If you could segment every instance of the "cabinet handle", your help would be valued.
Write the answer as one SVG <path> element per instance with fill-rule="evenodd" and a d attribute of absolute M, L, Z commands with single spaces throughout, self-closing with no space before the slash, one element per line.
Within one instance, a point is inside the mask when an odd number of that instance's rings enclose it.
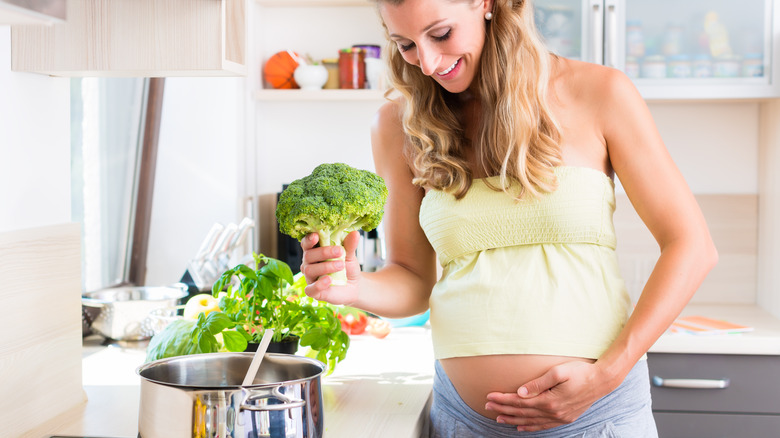
<path fill-rule="evenodd" d="M 619 35 L 618 12 L 618 5 L 616 0 L 606 0 L 605 20 L 605 38 L 604 42 L 605 46 L 605 55 L 604 64 L 610 67 L 618 68 L 618 56 L 619 44 L 618 39 Z"/>
<path fill-rule="evenodd" d="M 660 387 L 694 389 L 726 389 L 730 384 L 730 379 L 726 378 L 720 379 L 665 379 L 658 376 L 652 376 L 652 382 L 653 386 Z"/>
<path fill-rule="evenodd" d="M 595 63 L 599 64 L 603 63 L 604 34 L 602 6 L 604 0 L 591 0 L 590 5 L 591 14 L 589 23 L 591 35 L 591 52 L 589 61 Z"/>

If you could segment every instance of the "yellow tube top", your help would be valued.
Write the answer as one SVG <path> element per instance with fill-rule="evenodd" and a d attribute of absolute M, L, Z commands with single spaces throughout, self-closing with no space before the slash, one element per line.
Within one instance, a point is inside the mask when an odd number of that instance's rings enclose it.
<path fill-rule="evenodd" d="M 538 354 L 598 358 L 615 338 L 624 325 L 630 311 L 630 300 L 620 273 L 615 252 L 616 240 L 612 218 L 615 207 L 614 182 L 599 170 L 582 167 L 556 167 L 554 171 L 558 181 L 558 189 L 537 199 L 530 198 L 517 201 L 501 191 L 492 190 L 483 179 L 476 179 L 461 201 L 444 192 L 430 190 L 423 199 L 419 217 L 421 226 L 436 251 L 443 270 L 430 298 L 432 338 L 436 358 L 501 354 Z"/>

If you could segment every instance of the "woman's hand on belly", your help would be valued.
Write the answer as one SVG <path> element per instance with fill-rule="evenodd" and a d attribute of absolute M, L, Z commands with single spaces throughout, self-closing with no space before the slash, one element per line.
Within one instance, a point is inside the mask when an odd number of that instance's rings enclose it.
<path fill-rule="evenodd" d="M 524 384 L 514 393 L 504 393 L 494 392 L 488 394 L 485 409 L 496 414 L 498 422 L 518 426 L 519 431 L 535 431 L 547 429 L 573 422 L 580 416 L 596 401 L 617 387 L 619 383 L 613 385 L 611 377 L 598 364 L 574 360 L 554 366 L 541 376 Z"/>

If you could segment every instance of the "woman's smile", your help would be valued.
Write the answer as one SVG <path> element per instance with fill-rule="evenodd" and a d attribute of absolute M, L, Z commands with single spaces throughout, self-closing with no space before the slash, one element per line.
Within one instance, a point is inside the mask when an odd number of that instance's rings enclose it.
<path fill-rule="evenodd" d="M 452 77 L 457 73 L 456 68 L 456 67 L 460 66 L 460 58 L 458 58 L 451 66 L 444 70 L 436 74 L 440 77 L 440 78 L 445 79 Z"/>

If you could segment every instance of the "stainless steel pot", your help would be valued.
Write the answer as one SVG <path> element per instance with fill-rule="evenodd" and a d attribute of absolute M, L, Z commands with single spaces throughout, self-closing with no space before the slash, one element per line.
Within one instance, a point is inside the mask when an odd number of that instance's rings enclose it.
<path fill-rule="evenodd" d="M 181 282 L 170 286 L 151 287 L 143 286 L 128 286 L 109 288 L 82 294 L 82 305 L 100 309 L 99 314 L 91 322 L 91 329 L 96 332 L 108 338 L 125 341 L 132 341 L 148 339 L 153 334 L 149 326 L 149 314 L 153 309 L 177 305 L 179 300 L 187 295 L 187 286 Z"/>
<path fill-rule="evenodd" d="M 321 438 L 323 434 L 323 407 L 320 375 L 326 370 L 324 363 L 309 358 L 284 354 L 266 353 L 253 383 L 245 387 L 241 386 L 254 353 L 213 353 L 174 357 L 151 362 L 138 368 L 137 372 L 141 378 L 139 421 L 139 438 L 225 438 Z"/>

